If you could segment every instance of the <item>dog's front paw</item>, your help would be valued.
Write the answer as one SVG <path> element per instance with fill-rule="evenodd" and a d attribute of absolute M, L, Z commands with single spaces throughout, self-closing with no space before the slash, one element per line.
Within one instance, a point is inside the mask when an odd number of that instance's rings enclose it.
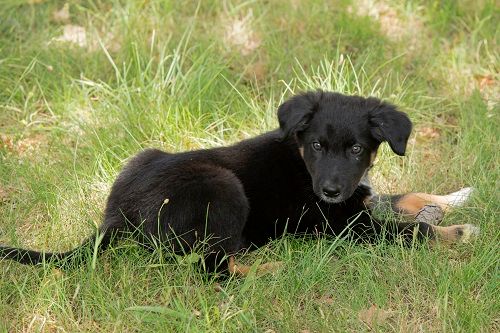
<path fill-rule="evenodd" d="M 474 191 L 474 188 L 470 187 L 467 187 L 457 191 L 449 194 L 445 196 L 444 197 L 447 202 L 447 205 L 451 207 L 459 207 L 464 205 L 469 199 Z"/>

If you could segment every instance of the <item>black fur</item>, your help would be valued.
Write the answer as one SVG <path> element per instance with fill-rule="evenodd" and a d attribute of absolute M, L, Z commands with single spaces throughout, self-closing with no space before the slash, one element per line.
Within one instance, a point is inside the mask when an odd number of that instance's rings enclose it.
<path fill-rule="evenodd" d="M 370 239 L 384 228 L 384 224 L 369 215 L 364 201 L 372 195 L 366 176 L 372 162 L 372 156 L 382 141 L 387 141 L 394 152 L 403 156 L 412 124 L 405 114 L 396 110 L 394 106 L 374 98 L 366 98 L 319 91 L 294 96 L 278 108 L 280 129 L 243 141 L 232 146 L 171 154 L 153 149 L 141 152 L 128 163 L 115 181 L 108 199 L 103 225 L 99 231 L 105 236 L 102 244 L 108 245 L 110 237 L 139 229 L 140 242 L 146 246 L 155 240 L 167 243 L 175 252 L 188 252 L 200 241 L 205 240 L 208 266 L 213 270 L 224 254 L 232 254 L 244 249 L 262 245 L 286 232 L 297 233 L 324 233 L 335 234 L 344 230 L 352 220 L 351 230 L 356 234 Z M 45 258 L 61 259 L 72 253 L 43 255 L 39 252 L 3 247 L 0 252 L 5 257 L 27 264 L 39 263 Z M 414 226 L 418 226 L 421 236 L 429 235 L 432 231 L 426 224 L 396 224 L 393 235 L 405 232 L 409 238 Z M 357 144 L 361 146 L 360 152 L 352 147 Z"/>

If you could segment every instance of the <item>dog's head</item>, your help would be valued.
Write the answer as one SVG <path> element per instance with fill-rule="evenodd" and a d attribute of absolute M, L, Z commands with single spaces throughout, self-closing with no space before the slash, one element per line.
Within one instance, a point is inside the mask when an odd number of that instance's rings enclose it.
<path fill-rule="evenodd" d="M 351 197 L 375 158 L 377 149 L 381 142 L 387 141 L 394 152 L 399 155 L 404 155 L 408 138 L 411 132 L 412 125 L 406 114 L 398 111 L 395 106 L 375 98 L 364 98 L 356 96 L 347 96 L 336 93 L 318 91 L 296 95 L 281 105 L 278 110 L 278 116 L 281 130 L 284 137 L 293 136 L 296 140 L 308 171 L 312 177 L 313 189 L 317 196 L 328 203 L 339 203 Z"/>

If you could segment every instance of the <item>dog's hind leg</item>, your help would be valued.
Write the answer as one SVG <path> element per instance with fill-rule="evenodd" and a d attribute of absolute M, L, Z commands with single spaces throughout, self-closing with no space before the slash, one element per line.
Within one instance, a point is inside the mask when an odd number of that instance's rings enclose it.
<path fill-rule="evenodd" d="M 170 181 L 164 186 L 165 192 L 161 194 L 163 198 L 168 198 L 158 214 L 149 218 L 144 227 L 145 234 L 164 242 L 175 252 L 179 254 L 187 254 L 192 251 L 202 255 L 204 259 L 203 264 L 206 272 L 223 271 L 228 271 L 228 256 L 235 254 L 244 248 L 243 231 L 249 212 L 249 203 L 240 180 L 229 170 L 210 164 L 197 164 L 186 167 L 182 176 L 182 182 Z"/>
<path fill-rule="evenodd" d="M 445 213 L 453 208 L 464 205 L 471 195 L 474 189 L 468 187 L 447 195 L 439 195 L 424 193 L 411 193 L 400 195 L 387 196 L 389 195 L 373 196 L 370 200 L 370 205 L 373 208 L 390 205 L 391 209 L 395 212 L 402 215 L 415 218 L 419 221 L 435 224 L 431 221 L 440 221 Z"/>
<path fill-rule="evenodd" d="M 455 207 L 463 206 L 473 192 L 473 188 L 464 188 L 460 190 L 447 195 L 439 195 L 423 193 L 411 193 L 394 197 L 391 201 L 395 210 L 407 214 L 416 215 L 425 205 L 436 205 L 446 212 Z"/>

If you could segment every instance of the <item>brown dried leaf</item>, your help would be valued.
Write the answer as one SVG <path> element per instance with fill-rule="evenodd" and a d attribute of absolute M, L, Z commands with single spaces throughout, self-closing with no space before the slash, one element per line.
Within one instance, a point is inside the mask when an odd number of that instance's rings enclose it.
<path fill-rule="evenodd" d="M 475 85 L 479 90 L 484 101 L 486 102 L 488 111 L 487 116 L 489 118 L 493 117 L 492 111 L 496 108 L 500 100 L 500 85 L 497 84 L 497 80 L 493 74 L 488 74 L 484 75 L 474 75 L 475 81 Z M 474 86 L 474 84 L 470 84 L 470 86 Z"/>
<path fill-rule="evenodd" d="M 490 87 L 495 85 L 495 80 L 492 75 L 478 75 L 475 77 L 477 81 L 479 86 L 479 90 L 482 92 Z"/>
<path fill-rule="evenodd" d="M 357 317 L 368 326 L 372 328 L 377 324 L 382 324 L 394 315 L 394 311 L 389 311 L 378 308 L 375 304 L 371 304 L 370 308 L 360 311 Z"/>
<path fill-rule="evenodd" d="M 61 9 L 59 10 L 54 11 L 52 14 L 52 19 L 54 22 L 61 23 L 68 23 L 70 19 L 69 7 L 69 3 L 65 3 Z"/>
<path fill-rule="evenodd" d="M 0 134 L 0 147 L 5 149 L 10 152 L 16 151 L 15 150 L 14 146 L 15 147 L 13 138 L 9 136 L 2 134 Z"/>

